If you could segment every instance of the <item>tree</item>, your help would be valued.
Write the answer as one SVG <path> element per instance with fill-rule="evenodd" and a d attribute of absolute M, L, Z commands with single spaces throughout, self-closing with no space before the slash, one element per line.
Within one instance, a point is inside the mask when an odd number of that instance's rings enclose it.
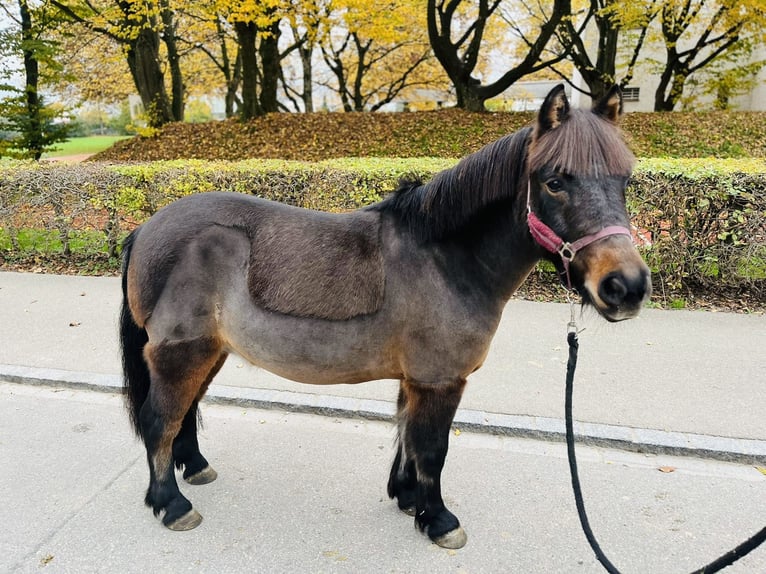
<path fill-rule="evenodd" d="M 58 60 L 62 68 L 62 72 L 56 84 L 57 95 L 72 105 L 87 103 L 102 105 L 110 105 L 126 101 L 130 95 L 135 93 L 135 86 L 126 64 L 125 58 L 120 46 L 107 36 L 93 32 L 86 26 L 76 23 L 70 23 L 65 27 L 59 27 L 55 32 L 53 37 L 60 48 Z"/>
<path fill-rule="evenodd" d="M 758 80 L 757 75 L 766 63 L 762 59 L 743 64 L 740 60 L 741 55 L 735 52 L 723 55 L 688 80 L 687 84 L 704 96 L 712 96 L 714 109 L 724 110 L 731 109 L 731 99 L 738 95 L 747 93 L 754 89 Z M 694 102 L 694 95 L 690 94 L 689 98 L 685 96 L 683 101 L 684 105 Z"/>
<path fill-rule="evenodd" d="M 66 140 L 69 129 L 67 124 L 58 121 L 61 110 L 46 106 L 40 93 L 41 73 L 41 64 L 54 70 L 56 46 L 45 40 L 45 31 L 56 22 L 46 3 L 33 9 L 26 0 L 17 0 L 18 12 L 14 13 L 8 5 L 2 5 L 4 11 L 19 27 L 15 30 L 5 30 L 2 39 L 3 52 L 5 63 L 20 55 L 23 66 L 22 76 L 24 87 L 20 88 L 10 83 L 6 83 L 0 87 L 11 94 L 0 102 L 0 131 L 13 133 L 10 138 L 0 144 L 0 155 L 11 155 L 39 160 L 43 152 L 52 147 L 55 143 Z M 11 66 L 2 70 L 8 80 L 15 72 Z"/>
<path fill-rule="evenodd" d="M 433 84 L 433 74 L 429 74 L 426 64 L 432 58 L 429 44 L 423 32 L 423 15 L 421 2 L 417 0 L 391 0 L 385 10 L 364 0 L 339 0 L 334 3 L 328 32 L 324 36 L 321 47 L 324 60 L 335 77 L 334 88 L 338 93 L 345 111 L 375 111 L 392 101 L 404 91 L 416 87 L 425 87 Z"/>
<path fill-rule="evenodd" d="M 618 0 L 588 0 L 586 8 L 573 14 L 571 18 L 564 19 L 564 24 L 557 35 L 562 48 L 566 52 L 588 87 L 589 96 L 595 100 L 602 98 L 615 83 L 625 88 L 632 79 L 638 58 L 646 40 L 650 24 L 657 16 L 662 0 L 635 0 L 631 2 L 622 2 Z M 618 57 L 621 53 L 627 55 L 627 61 L 618 74 Z M 595 41 L 593 46 L 588 46 L 587 38 L 592 28 L 595 33 Z M 570 75 L 562 75 L 567 81 Z"/>
<path fill-rule="evenodd" d="M 162 24 L 161 31 L 161 37 L 166 47 L 168 66 L 171 78 L 171 110 L 172 118 L 177 121 L 182 121 L 184 117 L 185 93 L 185 87 L 181 68 L 177 32 L 176 16 L 168 0 L 158 0 L 158 7 L 160 19 Z"/>
<path fill-rule="evenodd" d="M 116 0 L 97 4 L 86 0 L 73 0 L 71 4 L 61 0 L 49 0 L 72 21 L 85 25 L 95 32 L 105 35 L 122 46 L 130 72 L 144 108 L 149 127 L 158 127 L 170 121 L 179 121 L 183 119 L 183 83 L 178 65 L 174 19 L 174 13 L 165 0 L 155 3 L 148 0 Z M 169 66 L 172 78 L 172 100 L 168 96 L 165 84 L 164 64 L 160 49 L 164 41 L 169 57 Z"/>
<path fill-rule="evenodd" d="M 301 100 L 303 112 L 314 112 L 313 85 L 314 81 L 313 74 L 313 54 L 328 23 L 330 7 L 330 2 L 321 0 L 292 0 L 292 8 L 287 17 L 295 42 L 301 69 L 300 91 L 293 88 L 284 76 L 284 69 L 281 78 L 283 87 L 287 98 L 293 102 L 293 106 L 297 110 L 301 109 L 293 97 L 297 96 Z"/>
<path fill-rule="evenodd" d="M 732 59 L 743 59 L 751 53 L 754 43 L 763 43 L 766 24 L 766 7 L 763 0 L 665 0 L 660 13 L 661 32 L 665 50 L 665 61 L 661 68 L 660 80 L 655 93 L 654 111 L 672 111 L 683 96 L 685 86 L 689 77 L 725 55 Z"/>
<path fill-rule="evenodd" d="M 571 14 L 571 0 L 554 0 L 550 15 L 541 25 L 537 36 L 528 40 L 529 49 L 521 60 L 496 80 L 485 85 L 473 75 L 483 46 L 482 41 L 490 19 L 501 4 L 501 0 L 478 0 L 474 11 L 474 3 L 461 0 L 427 0 L 427 27 L 431 46 L 436 57 L 446 72 L 456 91 L 458 107 L 473 111 L 483 111 L 485 101 L 501 93 L 521 78 L 545 68 L 563 59 L 565 54 L 556 55 L 545 61 L 540 58 L 563 18 Z"/>
<path fill-rule="evenodd" d="M 237 40 L 237 36 L 230 17 L 232 2 L 225 0 L 207 0 L 202 2 L 197 2 L 178 5 L 176 9 L 177 29 L 177 43 L 182 47 L 183 67 L 186 90 L 189 94 L 206 95 L 217 92 L 224 96 L 226 117 L 231 117 L 238 113 L 242 103 L 239 93 L 242 81 L 242 57 Z M 222 82 L 219 74 L 223 76 Z"/>
<path fill-rule="evenodd" d="M 283 52 L 279 52 L 279 39 L 281 35 L 280 23 L 284 15 L 284 3 L 277 0 L 234 0 L 228 14 L 229 21 L 233 22 L 242 58 L 242 95 L 241 118 L 245 120 L 267 113 L 278 111 L 279 107 L 277 95 L 278 85 L 281 74 L 281 60 L 296 47 L 295 43 Z"/>

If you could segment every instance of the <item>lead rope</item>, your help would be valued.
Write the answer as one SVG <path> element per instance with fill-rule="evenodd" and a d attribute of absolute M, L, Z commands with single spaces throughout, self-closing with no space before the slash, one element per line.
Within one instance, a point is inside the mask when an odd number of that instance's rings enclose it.
<path fill-rule="evenodd" d="M 574 303 L 569 297 L 571 316 L 568 326 L 567 340 L 569 347 L 569 353 L 567 367 L 565 398 L 565 416 L 567 449 L 572 485 L 579 519 L 584 533 L 597 558 L 607 571 L 613 574 L 620 574 L 619 570 L 611 563 L 602 550 L 590 527 L 584 504 L 576 462 L 572 411 L 573 381 L 576 368 L 579 346 Z M 766 526 L 763 529 L 741 544 L 707 565 L 693 572 L 692 574 L 711 574 L 729 566 L 763 543 L 766 538 Z"/>

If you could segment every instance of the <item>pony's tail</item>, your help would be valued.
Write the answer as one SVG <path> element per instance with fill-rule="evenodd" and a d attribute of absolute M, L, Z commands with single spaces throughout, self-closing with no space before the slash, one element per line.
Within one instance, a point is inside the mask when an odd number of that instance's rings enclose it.
<path fill-rule="evenodd" d="M 143 356 L 143 351 L 148 339 L 147 331 L 136 324 L 129 307 L 127 289 L 127 279 L 132 247 L 139 230 L 138 227 L 124 240 L 122 248 L 122 287 L 123 297 L 120 318 L 120 344 L 122 357 L 123 379 L 123 391 L 133 429 L 138 436 L 143 439 L 143 435 L 139 419 L 139 413 L 148 396 L 150 384 L 150 376 L 148 368 Z"/>

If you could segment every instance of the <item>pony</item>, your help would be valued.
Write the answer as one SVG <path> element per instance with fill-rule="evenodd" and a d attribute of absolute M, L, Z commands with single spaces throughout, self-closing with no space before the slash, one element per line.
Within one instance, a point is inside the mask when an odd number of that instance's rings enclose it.
<path fill-rule="evenodd" d="M 199 525 L 202 518 L 178 487 L 174 466 L 190 485 L 206 484 L 218 477 L 197 445 L 198 404 L 229 354 L 234 352 L 253 364 L 290 380 L 321 385 L 399 379 L 396 446 L 387 486 L 388 494 L 432 541 L 445 548 L 461 548 L 468 538 L 457 517 L 444 506 L 440 478 L 448 448 L 449 430 L 468 376 L 481 367 L 507 301 L 541 258 L 551 260 L 569 284 L 609 322 L 635 317 L 651 292 L 650 272 L 631 242 L 624 192 L 635 161 L 616 126 L 623 107 L 620 92 L 615 86 L 592 110 L 571 109 L 561 84 L 548 93 L 532 125 L 489 144 L 426 182 L 407 179 L 385 200 L 356 211 L 334 214 L 303 209 L 237 193 L 204 192 L 173 201 L 136 229 L 124 240 L 120 332 L 126 400 L 133 428 L 145 445 L 150 477 L 145 502 L 170 530 L 189 530 Z"/>

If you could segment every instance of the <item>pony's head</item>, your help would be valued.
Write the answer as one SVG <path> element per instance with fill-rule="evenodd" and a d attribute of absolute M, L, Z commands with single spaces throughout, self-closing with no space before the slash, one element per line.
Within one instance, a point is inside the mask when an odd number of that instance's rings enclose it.
<path fill-rule="evenodd" d="M 590 111 L 572 110 L 561 85 L 552 90 L 545 99 L 532 132 L 528 155 L 528 202 L 530 227 L 539 244 L 546 248 L 547 256 L 583 298 L 583 302 L 591 304 L 609 321 L 618 321 L 636 316 L 651 292 L 650 271 L 631 242 L 625 199 L 625 189 L 634 164 L 634 157 L 626 145 L 616 124 L 622 112 L 622 97 L 616 86 Z"/>

